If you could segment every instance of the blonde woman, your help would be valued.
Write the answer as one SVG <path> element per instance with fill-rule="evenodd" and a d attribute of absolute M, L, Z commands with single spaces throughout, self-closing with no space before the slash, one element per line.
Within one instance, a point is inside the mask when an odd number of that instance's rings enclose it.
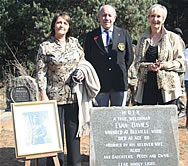
<path fill-rule="evenodd" d="M 140 105 L 145 105 L 168 104 L 177 104 L 177 101 L 181 93 L 180 79 L 178 75 L 178 71 L 184 68 L 184 63 L 182 47 L 181 48 L 180 40 L 178 35 L 172 32 L 165 29 L 164 24 L 165 20 L 167 16 L 167 9 L 163 6 L 159 4 L 155 4 L 149 8 L 147 15 L 150 26 L 145 32 L 139 40 L 137 46 L 136 53 L 135 66 L 137 70 L 138 78 L 138 88 L 137 93 L 135 98 L 136 102 Z"/>

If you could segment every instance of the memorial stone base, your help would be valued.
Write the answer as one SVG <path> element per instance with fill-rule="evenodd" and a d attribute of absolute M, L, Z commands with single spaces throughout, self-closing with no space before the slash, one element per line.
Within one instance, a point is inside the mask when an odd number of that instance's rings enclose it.
<path fill-rule="evenodd" d="M 109 107 L 111 108 L 103 107 L 98 107 L 92 108 L 91 112 L 90 133 L 90 166 L 178 166 L 179 155 L 178 148 L 178 121 L 176 113 L 176 105 L 167 105 L 165 106 L 145 106 L 123 107 Z"/>
<path fill-rule="evenodd" d="M 21 77 L 17 77 L 10 79 L 12 80 L 8 80 L 7 84 L 6 95 L 7 111 L 10 111 L 10 104 L 12 103 L 23 102 L 38 101 L 40 100 L 40 96 L 37 84 L 35 79 L 29 76 L 19 76 Z"/>

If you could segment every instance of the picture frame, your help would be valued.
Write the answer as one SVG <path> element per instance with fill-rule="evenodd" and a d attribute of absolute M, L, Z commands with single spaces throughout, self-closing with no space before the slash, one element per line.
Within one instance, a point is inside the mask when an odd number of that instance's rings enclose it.
<path fill-rule="evenodd" d="M 59 118 L 57 106 L 57 102 L 54 100 L 50 100 L 48 101 L 39 101 L 29 102 L 11 103 L 11 108 L 13 120 L 14 137 L 15 141 L 15 146 L 16 158 L 21 158 L 34 155 L 38 155 L 50 153 L 56 153 L 63 152 L 63 149 L 61 131 L 59 122 Z"/>

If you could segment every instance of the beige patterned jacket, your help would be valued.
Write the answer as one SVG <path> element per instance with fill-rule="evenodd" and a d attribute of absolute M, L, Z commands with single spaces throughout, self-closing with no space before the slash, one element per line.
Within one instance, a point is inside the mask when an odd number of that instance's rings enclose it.
<path fill-rule="evenodd" d="M 38 52 L 36 62 L 37 60 L 37 79 L 38 85 L 40 90 L 46 90 L 48 98 L 51 100 L 57 100 L 58 104 L 69 104 L 77 101 L 76 96 L 76 94 L 72 92 L 72 88 L 68 85 L 70 81 L 71 74 L 74 72 L 77 67 L 79 62 L 83 59 L 84 59 L 84 52 L 77 39 L 72 37 L 69 38 L 69 42 L 66 45 L 65 51 L 62 51 L 62 47 L 58 42 L 58 41 L 55 37 L 51 37 L 51 38 L 41 44 L 40 44 Z"/>
<path fill-rule="evenodd" d="M 183 70 L 184 70 L 184 56 L 179 36 L 172 32 L 168 31 L 163 27 L 163 31 L 161 40 L 159 41 L 158 48 L 158 58 L 161 62 L 161 68 L 157 73 L 157 80 L 158 88 L 161 89 L 163 97 L 163 102 L 167 102 L 171 100 L 176 99 L 181 95 L 181 92 L 180 79 L 178 75 L 178 71 Z M 145 59 L 145 54 L 148 48 L 151 43 L 151 30 L 149 27 L 147 30 L 139 40 L 137 45 L 135 62 L 135 66 L 137 71 L 138 81 L 138 88 L 135 100 L 140 103 L 142 103 L 143 92 L 144 88 L 144 84 L 147 80 L 148 64 Z"/>

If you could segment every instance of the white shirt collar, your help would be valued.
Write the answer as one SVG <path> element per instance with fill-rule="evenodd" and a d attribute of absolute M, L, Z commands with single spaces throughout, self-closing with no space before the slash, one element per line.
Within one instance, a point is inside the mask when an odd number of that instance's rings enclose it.
<path fill-rule="evenodd" d="M 109 28 L 111 29 L 108 29 L 108 31 L 113 32 L 113 25 Z M 101 26 L 100 26 L 101 30 L 101 34 L 102 33 L 106 30 Z"/>

